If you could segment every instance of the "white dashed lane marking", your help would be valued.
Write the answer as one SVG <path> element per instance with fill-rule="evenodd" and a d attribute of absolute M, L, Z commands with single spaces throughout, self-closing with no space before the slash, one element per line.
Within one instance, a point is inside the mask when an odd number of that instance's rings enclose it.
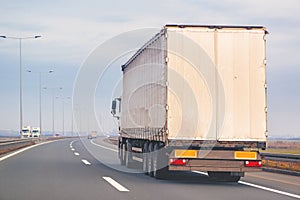
<path fill-rule="evenodd" d="M 69 146 L 70 146 L 71 149 L 73 149 L 73 143 L 77 140 L 72 140 L 74 141 L 71 141 Z"/>
<path fill-rule="evenodd" d="M 90 165 L 92 164 L 88 161 L 84 159 L 80 160 L 86 165 Z"/>
<path fill-rule="evenodd" d="M 104 181 L 105 180 L 116 189 L 121 192 L 129 192 L 129 190 L 120 184 L 116 181 L 110 177 L 103 177 Z"/>

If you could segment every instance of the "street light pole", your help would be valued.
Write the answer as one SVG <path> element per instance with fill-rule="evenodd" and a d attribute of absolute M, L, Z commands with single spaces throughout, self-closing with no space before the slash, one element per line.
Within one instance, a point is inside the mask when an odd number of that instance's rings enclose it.
<path fill-rule="evenodd" d="M 72 102 L 71 104 L 71 121 L 72 119 L 71 124 L 71 129 L 72 135 L 73 137 L 73 131 L 74 133 L 73 126 L 74 121 L 73 117 L 73 113 Z"/>
<path fill-rule="evenodd" d="M 19 93 L 20 97 L 20 101 L 19 103 L 20 111 L 20 137 L 22 137 L 22 133 L 23 121 L 23 116 L 22 99 L 22 40 L 23 39 L 19 38 L 19 44 L 20 62 L 19 71 L 20 81 L 19 85 L 20 89 L 19 88 L 20 95 Z"/>
<path fill-rule="evenodd" d="M 62 135 L 65 135 L 65 118 L 64 120 L 65 116 L 65 111 L 64 106 L 65 108 L 65 103 L 66 97 L 62 96 L 57 96 L 56 99 L 61 99 L 62 103 Z M 62 89 L 61 87 L 60 89 Z M 67 98 L 69 98 L 68 96 Z"/>
<path fill-rule="evenodd" d="M 54 119 L 55 118 L 54 113 L 54 102 L 55 104 L 54 97 L 54 92 L 55 88 L 52 88 L 52 128 L 53 136 L 55 136 Z"/>
<path fill-rule="evenodd" d="M 20 81 L 19 85 L 20 89 L 19 96 L 20 94 L 20 114 L 19 119 L 20 117 L 20 124 L 19 131 L 21 138 L 22 136 L 22 132 L 23 120 L 23 116 L 22 99 L 22 40 L 25 39 L 34 39 L 42 37 L 37 35 L 36 36 L 30 37 L 11 37 L 2 35 L 1 38 L 8 39 L 15 39 L 19 40 L 19 53 L 20 57 L 19 61 L 20 61 L 19 73 L 20 77 L 19 76 Z"/>
<path fill-rule="evenodd" d="M 55 90 L 57 89 L 61 90 L 64 88 L 60 87 L 55 87 L 51 88 L 48 88 L 52 90 L 52 133 L 54 137 L 55 135 Z M 44 87 L 44 89 L 47 89 L 47 87 Z M 56 98 L 58 98 L 57 96 Z"/>
<path fill-rule="evenodd" d="M 56 97 L 57 99 L 61 99 L 62 101 L 62 133 L 65 137 L 66 136 L 68 135 L 65 135 L 65 103 L 68 103 L 66 102 L 68 98 L 69 99 L 71 100 L 71 97 L 66 97 L 60 96 L 62 97 Z M 72 137 L 73 135 L 73 112 L 71 107 L 71 125 Z M 71 101 L 71 105 L 72 107 L 72 103 Z"/>
<path fill-rule="evenodd" d="M 42 136 L 42 108 L 41 104 L 42 100 L 41 95 L 42 97 L 41 92 L 42 87 L 41 84 L 42 84 L 41 81 L 41 74 L 43 73 L 39 72 L 39 120 L 40 124 L 39 122 L 40 126 L 40 136 Z"/>
<path fill-rule="evenodd" d="M 40 132 L 41 137 L 42 135 L 42 131 L 43 133 L 42 128 L 42 72 L 40 72 L 42 71 L 38 72 L 39 76 L 39 120 Z M 49 70 L 48 72 L 49 74 L 54 72 L 54 70 Z M 32 71 L 31 70 L 27 70 L 27 72 L 32 73 Z"/>
<path fill-rule="evenodd" d="M 62 117 L 63 119 L 62 124 L 62 128 L 63 136 L 65 136 L 64 131 L 64 106 L 65 102 L 63 98 L 62 101 Z"/>
<path fill-rule="evenodd" d="M 64 118 L 65 112 L 64 114 L 65 110 L 64 112 L 65 103 L 67 99 L 71 99 L 71 97 L 62 97 L 63 107 L 63 135 L 64 133 Z M 73 114 L 71 111 L 72 116 L 71 121 L 72 119 L 71 124 L 72 128 L 71 126 L 72 136 L 73 134 Z M 71 104 L 72 106 L 72 103 Z"/>
<path fill-rule="evenodd" d="M 70 101 L 71 113 L 71 133 L 73 137 L 73 115 L 72 102 L 72 98 L 70 97 L 66 97 L 67 100 L 68 98 L 71 102 Z"/>

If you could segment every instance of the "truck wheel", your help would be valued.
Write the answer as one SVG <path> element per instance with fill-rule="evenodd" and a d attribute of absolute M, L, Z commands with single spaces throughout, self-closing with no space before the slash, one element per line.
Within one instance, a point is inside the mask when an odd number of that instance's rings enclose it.
<path fill-rule="evenodd" d="M 158 143 L 157 142 L 154 146 L 153 161 L 153 176 L 158 179 L 167 179 L 168 177 L 168 169 L 167 160 L 164 149 L 161 147 L 163 146 Z"/>
<path fill-rule="evenodd" d="M 143 146 L 143 153 L 142 151 L 143 155 L 143 170 L 146 175 L 148 175 L 148 153 L 149 155 L 148 149 L 148 145 L 146 142 Z"/>
<path fill-rule="evenodd" d="M 147 157 L 148 159 L 147 158 L 148 162 L 147 162 L 148 164 L 148 168 L 147 166 L 148 174 L 149 176 L 153 177 L 153 155 L 154 147 L 153 143 L 149 143 L 148 149 L 148 153 Z"/>
<path fill-rule="evenodd" d="M 119 150 L 120 154 L 119 152 L 120 156 L 120 163 L 121 165 L 125 165 L 126 153 L 126 147 L 124 143 L 120 142 L 120 146 Z"/>
<path fill-rule="evenodd" d="M 229 172 L 208 172 L 208 174 L 212 181 L 213 180 L 219 182 L 238 182 L 240 180 L 241 176 L 231 176 L 231 173 Z"/>
<path fill-rule="evenodd" d="M 128 141 L 127 140 L 126 147 L 127 147 L 126 150 L 126 160 L 125 164 L 126 162 L 126 167 L 129 168 L 133 168 L 132 152 L 132 146 L 130 142 Z"/>

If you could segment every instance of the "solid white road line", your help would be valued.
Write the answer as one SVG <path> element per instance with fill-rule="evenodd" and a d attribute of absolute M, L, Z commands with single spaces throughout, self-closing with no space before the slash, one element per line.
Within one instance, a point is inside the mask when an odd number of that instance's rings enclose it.
<path fill-rule="evenodd" d="M 78 152 L 74 152 L 74 155 L 79 156 L 80 154 Z"/>
<path fill-rule="evenodd" d="M 0 162 L 8 158 L 16 155 L 30 149 L 41 145 L 46 144 L 53 142 L 55 141 L 47 141 L 49 142 L 40 143 L 35 145 L 29 146 L 19 150 L 7 155 L 0 158 Z"/>
<path fill-rule="evenodd" d="M 110 177 L 103 177 L 104 181 L 105 180 L 115 188 L 119 191 L 124 192 L 129 192 L 129 190 L 120 184 Z"/>
<path fill-rule="evenodd" d="M 285 195 L 291 197 L 297 198 L 300 199 L 300 195 L 298 195 L 282 191 L 266 187 L 250 183 L 242 181 L 239 181 L 238 183 L 249 186 L 256 188 L 257 188 L 268 191 L 279 194 Z"/>
<path fill-rule="evenodd" d="M 112 149 L 101 145 L 97 144 L 92 140 L 91 141 L 92 144 L 100 147 L 111 151 L 118 152 L 118 150 Z"/>
<path fill-rule="evenodd" d="M 86 165 L 90 165 L 92 164 L 88 161 L 84 159 L 80 160 Z"/>
<path fill-rule="evenodd" d="M 282 180 L 279 178 L 277 178 L 265 177 L 253 174 L 247 174 L 247 176 L 257 178 L 266 180 L 271 181 L 279 182 L 290 185 L 294 185 L 300 188 L 300 184 L 291 182 L 289 181 Z"/>
<path fill-rule="evenodd" d="M 298 195 L 282 191 L 266 187 L 250 183 L 242 181 L 239 181 L 238 183 L 252 187 L 268 191 L 273 192 L 275 193 L 284 195 L 300 199 L 300 195 Z M 192 172 L 196 173 L 208 176 L 209 175 L 205 172 L 198 171 L 194 171 Z"/>

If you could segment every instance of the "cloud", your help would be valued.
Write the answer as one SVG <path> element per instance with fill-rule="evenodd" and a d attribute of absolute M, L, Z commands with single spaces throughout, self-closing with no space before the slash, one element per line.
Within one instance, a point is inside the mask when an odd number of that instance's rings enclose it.
<path fill-rule="evenodd" d="M 299 12 L 300 0 L 222 0 L 184 0 L 144 1 L 132 0 L 128 1 L 114 0 L 106 1 L 92 0 L 86 1 L 74 0 L 59 1 L 61 0 L 47 1 L 31 0 L 27 1 L 3 1 L 0 8 L 0 24 L 1 30 L 0 35 L 22 36 L 43 35 L 39 40 L 28 40 L 23 42 L 23 65 L 38 66 L 42 70 L 54 65 L 58 74 L 53 82 L 57 82 L 71 85 L 77 70 L 88 54 L 100 44 L 118 34 L 130 30 L 148 27 L 160 28 L 167 23 L 207 24 L 265 25 L 271 33 L 267 38 L 268 77 L 270 90 L 271 121 L 272 131 L 280 130 L 280 132 L 285 129 L 284 125 L 279 126 L 280 116 L 284 116 L 288 119 L 293 107 L 299 107 L 300 97 L 294 93 L 300 89 L 294 74 L 299 74 L 300 62 L 298 58 L 300 50 L 300 17 Z M 0 70 L 5 71 L 9 77 L 16 77 L 18 61 L 18 41 L 0 40 Z M 16 90 L 14 83 L 18 79 L 6 80 L 10 82 L 0 82 L 0 90 L 6 94 L 11 95 L 3 85 L 11 84 L 10 89 Z M 294 127 L 289 131 L 300 132 L 296 125 L 298 123 L 292 120 L 288 127 Z M 0 102 L 0 108 L 7 107 L 8 98 L 18 99 L 17 95 L 8 97 L 4 103 Z M 299 119 L 300 114 L 293 113 L 293 119 Z M 295 100 L 286 105 L 283 103 L 294 98 Z M 287 105 L 288 109 L 280 109 Z M 282 81 L 287 84 L 282 87 Z M 8 119 L 0 119 L 4 122 Z"/>

